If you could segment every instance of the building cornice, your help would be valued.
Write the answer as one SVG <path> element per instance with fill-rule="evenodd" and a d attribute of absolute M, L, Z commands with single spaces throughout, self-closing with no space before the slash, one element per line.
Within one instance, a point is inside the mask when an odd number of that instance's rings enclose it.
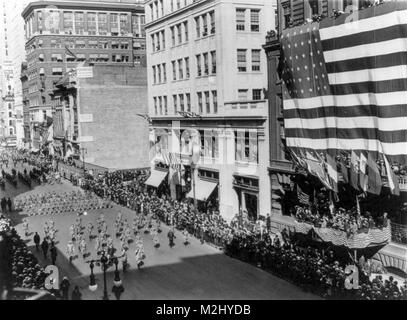
<path fill-rule="evenodd" d="M 53 7 L 58 9 L 83 10 L 87 9 L 101 11 L 105 10 L 114 11 L 130 11 L 133 13 L 144 13 L 144 6 L 140 4 L 109 3 L 93 2 L 85 2 L 87 1 L 79 2 L 72 2 L 50 1 L 37 1 L 29 3 L 22 13 L 22 16 L 25 20 L 33 10 L 42 8 Z"/>
<path fill-rule="evenodd" d="M 189 5 L 170 13 L 149 23 L 145 25 L 145 29 L 147 32 L 147 29 L 151 28 L 161 23 L 173 18 L 186 12 L 199 7 L 205 4 L 212 3 L 216 1 L 214 0 L 200 0 L 202 1 L 195 2 Z"/>

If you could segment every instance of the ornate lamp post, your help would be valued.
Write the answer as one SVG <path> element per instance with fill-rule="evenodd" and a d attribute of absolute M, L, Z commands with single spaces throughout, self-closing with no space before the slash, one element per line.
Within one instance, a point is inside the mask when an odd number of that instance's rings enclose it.
<path fill-rule="evenodd" d="M 104 284 L 103 295 L 103 300 L 109 300 L 107 288 L 106 272 L 109 268 L 111 263 L 115 263 L 114 281 L 114 285 L 119 287 L 123 284 L 120 278 L 120 274 L 118 268 L 118 262 L 119 264 L 118 258 L 121 258 L 115 256 L 111 257 L 107 257 L 105 251 L 100 252 L 102 253 L 101 259 L 88 261 L 91 271 L 89 289 L 93 292 L 97 290 L 97 286 L 95 278 L 93 271 L 94 267 L 94 263 L 100 263 L 103 271 L 103 280 Z"/>

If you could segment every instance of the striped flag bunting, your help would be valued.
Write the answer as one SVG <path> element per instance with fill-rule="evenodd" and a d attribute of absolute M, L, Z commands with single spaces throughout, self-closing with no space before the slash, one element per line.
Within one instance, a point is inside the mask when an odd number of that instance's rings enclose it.
<path fill-rule="evenodd" d="M 407 97 L 407 1 L 393 1 L 357 11 L 357 18 L 347 23 L 348 14 L 284 30 L 281 36 L 282 56 L 283 101 L 285 125 L 286 145 L 300 155 L 300 150 L 311 150 L 324 153 L 338 154 L 343 151 L 368 154 L 373 152 L 375 159 L 382 153 L 390 162 L 407 163 L 407 109 L 405 105 Z"/>
<path fill-rule="evenodd" d="M 303 191 L 297 183 L 297 196 L 299 203 L 306 205 L 309 205 L 310 203 L 310 196 Z"/>

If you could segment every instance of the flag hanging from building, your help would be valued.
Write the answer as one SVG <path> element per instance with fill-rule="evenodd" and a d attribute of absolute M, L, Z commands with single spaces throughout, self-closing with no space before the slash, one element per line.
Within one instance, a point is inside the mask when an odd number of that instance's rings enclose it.
<path fill-rule="evenodd" d="M 327 159 L 327 172 L 330 179 L 333 191 L 338 192 L 338 180 L 339 182 L 337 166 L 336 160 L 333 157 L 328 154 L 326 155 Z"/>
<path fill-rule="evenodd" d="M 384 156 L 384 160 L 385 164 L 388 183 L 391 193 L 395 195 L 400 195 L 399 185 L 398 180 L 386 157 L 387 156 Z"/>
<path fill-rule="evenodd" d="M 66 57 L 70 57 L 75 59 L 76 61 L 77 57 L 66 45 L 65 47 L 65 53 Z"/>
<path fill-rule="evenodd" d="M 299 202 L 300 203 L 305 205 L 309 205 L 310 203 L 310 196 L 302 190 L 298 184 L 297 185 L 297 198 Z"/>
<path fill-rule="evenodd" d="M 393 1 L 354 12 L 355 17 L 351 23 L 347 13 L 335 18 L 328 18 L 321 21 L 284 30 L 281 36 L 282 56 L 283 98 L 286 144 L 296 152 L 300 149 L 314 150 L 319 153 L 331 150 L 333 154 L 343 150 L 386 155 L 390 162 L 407 163 L 407 109 L 404 104 L 407 99 L 407 58 L 405 54 L 407 39 L 407 1 Z"/>
<path fill-rule="evenodd" d="M 358 180 L 359 174 L 359 158 L 353 150 L 351 153 L 351 158 L 350 179 L 350 183 L 352 187 L 356 190 L 359 190 L 359 178 Z"/>
<path fill-rule="evenodd" d="M 367 164 L 368 172 L 368 183 L 367 192 L 378 195 L 380 195 L 382 187 L 382 181 L 380 173 L 376 162 L 373 158 L 372 153 L 369 153 L 368 156 Z"/>

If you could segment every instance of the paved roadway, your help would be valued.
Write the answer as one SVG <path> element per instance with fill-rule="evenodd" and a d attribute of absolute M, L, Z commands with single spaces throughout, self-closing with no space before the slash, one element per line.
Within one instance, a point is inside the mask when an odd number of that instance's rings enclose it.
<path fill-rule="evenodd" d="M 140 271 L 135 267 L 134 244 L 130 248 L 128 255 L 131 268 L 124 274 L 120 272 L 125 290 L 121 298 L 126 300 L 141 299 L 195 299 L 199 300 L 216 299 L 318 299 L 318 297 L 304 292 L 299 288 L 260 269 L 227 256 L 217 249 L 207 244 L 201 245 L 198 240 L 192 239 L 191 244 L 186 247 L 182 244 L 183 238 L 179 232 L 173 249 L 169 248 L 166 236 L 168 228 L 163 225 L 163 231 L 160 235 L 161 248 L 155 249 L 150 235 L 144 235 L 144 243 L 146 255 L 145 265 Z M 56 236 L 58 252 L 57 265 L 60 270 L 61 280 L 66 274 L 71 282 L 71 291 L 74 284 L 80 286 L 84 299 L 101 299 L 103 291 L 103 275 L 100 267 L 94 267 L 99 289 L 95 292 L 88 291 L 90 268 L 82 258 L 78 258 L 70 265 L 66 255 L 66 245 L 69 239 L 69 227 L 74 221 L 77 215 L 68 213 L 61 215 L 28 217 L 31 232 L 37 231 L 42 237 L 44 222 L 50 219 L 54 220 L 58 231 Z M 17 189 L 7 184 L 5 191 L 1 190 L 0 197 L 7 196 L 13 197 L 19 194 L 42 193 L 51 191 L 62 192 L 77 189 L 65 181 L 63 184 L 36 186 L 31 190 L 19 183 Z M 118 212 L 121 211 L 128 221 L 132 221 L 134 212 L 125 208 L 115 205 L 113 209 L 106 209 L 89 212 L 87 216 L 82 216 L 84 227 L 90 220 L 96 225 L 95 221 L 100 213 L 104 212 L 109 228 L 109 233 L 113 234 L 113 225 Z M 17 231 L 23 235 L 21 223 L 22 219 L 27 216 L 27 212 L 11 213 L 11 218 L 15 222 Z M 32 235 L 27 239 L 27 244 L 45 267 L 49 262 L 44 260 L 41 254 L 37 253 L 33 245 Z M 108 270 L 107 283 L 110 298 L 115 299 L 111 292 L 113 284 L 113 268 Z M 92 256 L 95 256 L 93 243 L 88 243 Z M 114 247 L 119 247 L 117 240 Z"/>

